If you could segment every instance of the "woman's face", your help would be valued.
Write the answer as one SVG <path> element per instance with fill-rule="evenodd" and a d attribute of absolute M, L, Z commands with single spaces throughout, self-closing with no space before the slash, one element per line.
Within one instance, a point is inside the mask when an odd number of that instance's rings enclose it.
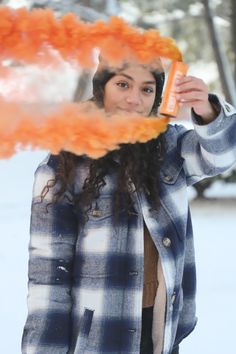
<path fill-rule="evenodd" d="M 119 71 L 106 83 L 104 90 L 104 107 L 106 112 L 111 113 L 123 113 L 127 112 L 132 113 L 148 116 L 150 113 L 153 106 L 156 94 L 156 82 L 154 76 L 145 68 L 137 64 L 130 66 Z"/>

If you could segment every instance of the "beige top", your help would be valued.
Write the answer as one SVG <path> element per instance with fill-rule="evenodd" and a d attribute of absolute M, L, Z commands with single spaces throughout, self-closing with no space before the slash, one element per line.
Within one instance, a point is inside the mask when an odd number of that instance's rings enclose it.
<path fill-rule="evenodd" d="M 144 276 L 143 299 L 143 303 L 142 308 L 147 307 L 154 306 L 155 299 L 158 286 L 157 270 L 158 256 L 158 252 L 154 243 L 151 237 L 147 228 L 146 224 L 144 222 Z"/>

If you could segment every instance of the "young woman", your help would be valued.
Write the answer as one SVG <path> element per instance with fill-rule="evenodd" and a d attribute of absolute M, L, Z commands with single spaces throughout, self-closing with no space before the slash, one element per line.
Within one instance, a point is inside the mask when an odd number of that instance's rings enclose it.
<path fill-rule="evenodd" d="M 170 125 L 164 134 L 146 143 L 124 144 L 118 149 L 97 160 L 63 151 L 58 155 L 49 155 L 36 169 L 32 205 L 30 240 L 28 315 L 23 334 L 22 354 L 174 354 L 178 353 L 178 345 L 196 326 L 195 307 L 196 278 L 192 230 L 186 188 L 204 177 L 221 173 L 236 161 L 236 110 L 216 96 L 208 94 L 207 86 L 201 79 L 186 75 L 176 83 L 176 97 L 183 104 L 192 108 L 192 119 L 195 130 L 187 130 L 182 126 Z M 160 104 L 164 80 L 164 73 L 158 59 L 146 66 L 134 62 L 126 62 L 116 69 L 101 61 L 93 80 L 93 100 L 96 105 L 105 109 L 108 114 L 116 113 L 129 114 L 134 112 L 145 116 L 156 115 Z"/>

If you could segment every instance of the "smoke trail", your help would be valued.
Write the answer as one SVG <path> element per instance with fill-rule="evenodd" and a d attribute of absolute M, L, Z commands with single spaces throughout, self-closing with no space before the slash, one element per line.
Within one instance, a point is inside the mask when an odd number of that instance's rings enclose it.
<path fill-rule="evenodd" d="M 25 90 L 22 73 L 13 66 L 36 65 L 45 70 L 50 66 L 52 70 L 61 70 L 63 63 L 71 63 L 80 67 L 94 68 L 96 62 L 93 54 L 95 48 L 99 48 L 101 56 L 115 66 L 124 59 L 134 58 L 142 63 L 147 62 L 156 57 L 161 57 L 173 60 L 182 60 L 182 56 L 173 39 L 161 36 L 159 32 L 155 30 L 142 31 L 132 27 L 118 17 L 112 17 L 106 22 L 100 20 L 93 23 L 85 23 L 72 13 L 56 18 L 51 10 L 34 10 L 30 12 L 24 8 L 15 10 L 5 7 L 0 7 L 0 93 L 1 97 L 0 102 L 0 137 L 1 141 L 0 150 L 0 158 L 8 158 L 21 149 L 46 149 L 57 154 L 61 149 L 80 154 L 86 154 L 93 158 L 101 157 L 109 151 L 119 148 L 119 144 L 126 143 L 145 142 L 157 136 L 166 129 L 168 121 L 166 118 L 153 118 L 117 115 L 108 117 L 103 110 L 99 110 L 90 104 L 71 103 L 69 97 L 60 97 L 57 101 L 67 100 L 63 103 L 47 103 L 40 97 L 41 103 L 34 99 L 38 95 L 42 77 L 37 83 L 31 82 Z"/>
<path fill-rule="evenodd" d="M 138 141 L 145 142 L 157 136 L 166 129 L 168 119 L 164 118 L 151 118 L 136 116 L 129 117 L 121 115 L 105 116 L 104 111 L 96 108 L 90 103 L 74 104 L 76 103 L 68 103 L 44 106 L 35 104 L 11 103 L 0 101 L 0 109 L 1 113 L 0 126 L 0 158 L 8 158 L 21 149 L 31 148 L 32 149 L 46 149 L 56 154 L 61 150 L 71 151 L 79 155 L 85 154 L 93 158 L 98 158 L 104 155 L 111 150 L 118 149 L 120 143 L 134 143 Z"/>
<path fill-rule="evenodd" d="M 82 21 L 74 14 L 70 13 L 65 15 L 60 18 L 56 18 L 51 10 L 47 9 L 41 9 L 30 11 L 24 8 L 14 10 L 7 7 L 1 7 L 0 10 L 0 58 L 4 59 L 11 58 L 28 63 L 33 63 L 38 62 L 42 64 L 46 64 L 53 60 L 50 51 L 51 47 L 58 51 L 64 60 L 74 60 L 79 62 L 82 67 L 90 67 L 94 65 L 92 53 L 93 48 L 99 47 L 104 58 L 115 64 L 131 55 L 135 55 L 136 59 L 146 62 L 157 56 L 166 57 L 173 60 L 182 60 L 182 56 L 173 39 L 168 37 L 162 37 L 157 30 L 152 30 L 142 31 L 136 28 L 129 26 L 125 21 L 118 17 L 112 16 L 107 22 L 100 20 L 93 23 L 86 23 Z"/>

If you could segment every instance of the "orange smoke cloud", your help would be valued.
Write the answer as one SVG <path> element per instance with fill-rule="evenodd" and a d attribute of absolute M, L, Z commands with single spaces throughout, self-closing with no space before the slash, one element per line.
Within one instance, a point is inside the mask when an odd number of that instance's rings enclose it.
<path fill-rule="evenodd" d="M 168 118 L 151 118 L 136 116 L 129 117 L 121 115 L 105 116 L 103 110 L 96 109 L 89 103 L 76 104 L 70 103 L 53 107 L 44 108 L 35 106 L 30 106 L 8 103 L 0 101 L 1 120 L 0 121 L 0 158 L 8 158 L 17 152 L 18 149 L 28 148 L 35 149 L 46 149 L 56 154 L 61 150 L 71 151 L 79 155 L 85 154 L 93 158 L 98 158 L 103 156 L 110 150 L 118 149 L 120 143 L 126 143 L 145 142 L 153 138 L 157 137 L 160 133 L 165 131 L 168 122 Z"/>
<path fill-rule="evenodd" d="M 0 7 L 0 78 L 6 80 L 13 75 L 13 70 L 5 64 L 8 59 L 24 64 L 51 65 L 56 67 L 62 60 L 78 64 L 82 67 L 94 67 L 95 61 L 93 53 L 94 48 L 99 48 L 101 54 L 111 65 L 115 65 L 125 58 L 134 58 L 141 62 L 147 62 L 156 57 L 160 57 L 182 61 L 182 56 L 173 39 L 161 36 L 159 32 L 155 30 L 142 31 L 129 25 L 123 19 L 113 16 L 107 22 L 100 20 L 93 23 L 85 23 L 72 13 L 56 18 L 51 10 L 37 10 L 29 11 L 24 8 L 14 10 L 7 7 Z M 101 157 L 111 150 L 118 149 L 120 144 L 125 143 L 145 142 L 156 137 L 167 128 L 168 118 L 153 118 L 117 115 L 108 117 L 103 110 L 94 109 L 89 104 L 67 103 L 47 107 L 43 104 L 29 106 L 23 103 L 10 102 L 12 97 L 7 97 L 5 101 L 0 98 L 0 158 L 9 158 L 20 149 L 46 149 L 56 154 L 61 150 L 70 151 L 78 155 L 85 154 L 93 158 Z"/>
<path fill-rule="evenodd" d="M 149 30 L 141 32 L 140 30 L 130 26 L 125 21 L 118 17 L 114 16 L 107 21 L 99 20 L 93 23 L 86 23 L 80 20 L 75 14 L 69 13 L 60 18 L 56 18 L 51 10 L 47 9 L 41 9 L 30 11 L 24 8 L 14 10 L 7 7 L 1 7 L 0 10 L 0 59 L 11 58 L 29 63 L 47 63 L 53 59 L 50 53 L 50 48 L 56 49 L 65 60 L 74 60 L 79 62 L 81 66 L 88 67 L 94 65 L 92 51 L 94 48 L 99 47 L 103 57 L 112 63 L 116 63 L 134 53 L 136 58 L 143 62 L 148 61 L 154 57 L 160 56 L 169 59 L 181 61 L 182 56 L 173 39 L 168 37 L 162 37 L 158 30 Z"/>

